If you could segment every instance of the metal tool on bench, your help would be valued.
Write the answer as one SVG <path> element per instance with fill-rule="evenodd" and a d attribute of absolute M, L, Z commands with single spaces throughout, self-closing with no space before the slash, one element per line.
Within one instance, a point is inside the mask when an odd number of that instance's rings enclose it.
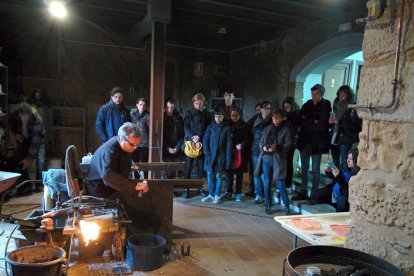
<path fill-rule="evenodd" d="M 139 170 L 139 169 L 138 165 L 137 167 L 133 160 L 131 160 L 132 164 L 132 175 L 131 173 L 132 179 L 135 179 L 135 170 Z M 141 191 L 140 189 L 138 192 L 138 197 L 142 197 L 143 193 L 142 189 Z"/>

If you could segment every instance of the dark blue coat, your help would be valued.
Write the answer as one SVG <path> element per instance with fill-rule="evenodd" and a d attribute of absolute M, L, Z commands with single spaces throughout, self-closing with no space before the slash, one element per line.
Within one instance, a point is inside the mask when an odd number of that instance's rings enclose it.
<path fill-rule="evenodd" d="M 223 123 L 219 124 L 214 121 L 207 127 L 203 140 L 203 152 L 205 155 L 204 170 L 208 171 L 221 172 L 225 169 L 229 169 L 231 164 L 232 144 L 232 139 L 231 135 L 230 128 L 227 124 Z"/>
<path fill-rule="evenodd" d="M 119 128 L 126 122 L 131 122 L 131 117 L 128 109 L 122 104 L 117 105 L 110 99 L 107 104 L 104 105 L 99 109 L 95 123 L 96 131 L 102 143 L 104 143 L 114 136 L 117 136 Z"/>

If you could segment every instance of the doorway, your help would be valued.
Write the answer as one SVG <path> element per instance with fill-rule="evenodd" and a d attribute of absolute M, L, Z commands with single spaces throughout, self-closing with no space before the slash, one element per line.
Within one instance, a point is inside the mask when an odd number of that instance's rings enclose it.
<path fill-rule="evenodd" d="M 362 47 L 363 33 L 354 33 L 339 36 L 323 43 L 314 48 L 305 55 L 292 70 L 290 74 L 291 87 L 294 87 L 294 98 L 301 107 L 307 100 L 311 99 L 311 95 L 310 88 L 317 83 L 323 84 L 326 90 L 324 97 L 332 103 L 336 97 L 336 93 L 339 87 L 346 84 L 350 86 L 357 95 L 359 80 L 359 76 L 363 62 Z M 299 152 L 295 151 L 294 162 L 295 181 L 300 181 L 300 165 Z M 321 164 L 321 174 L 324 175 L 325 166 L 327 161 L 331 159 L 330 154 L 323 154 Z M 324 177 L 321 177 L 321 181 L 324 182 Z"/>

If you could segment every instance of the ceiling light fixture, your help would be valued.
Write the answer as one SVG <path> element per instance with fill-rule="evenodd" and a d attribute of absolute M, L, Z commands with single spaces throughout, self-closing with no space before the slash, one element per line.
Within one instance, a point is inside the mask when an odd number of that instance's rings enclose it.
<path fill-rule="evenodd" d="M 58 18 L 61 19 L 67 16 L 67 12 L 65 5 L 62 2 L 58 1 L 51 1 L 49 5 L 49 11 L 53 16 Z"/>
<path fill-rule="evenodd" d="M 227 34 L 227 30 L 226 27 L 219 27 L 218 31 L 216 32 L 219 34 Z"/>

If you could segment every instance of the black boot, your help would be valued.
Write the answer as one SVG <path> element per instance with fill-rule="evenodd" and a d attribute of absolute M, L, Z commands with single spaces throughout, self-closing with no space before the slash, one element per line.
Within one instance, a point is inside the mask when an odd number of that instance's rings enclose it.
<path fill-rule="evenodd" d="M 266 204 L 266 209 L 265 210 L 266 214 L 270 214 L 271 212 L 271 204 L 272 203 L 268 202 Z"/>
<path fill-rule="evenodd" d="M 291 215 L 291 212 L 289 207 L 285 207 L 285 214 L 287 215 Z"/>

